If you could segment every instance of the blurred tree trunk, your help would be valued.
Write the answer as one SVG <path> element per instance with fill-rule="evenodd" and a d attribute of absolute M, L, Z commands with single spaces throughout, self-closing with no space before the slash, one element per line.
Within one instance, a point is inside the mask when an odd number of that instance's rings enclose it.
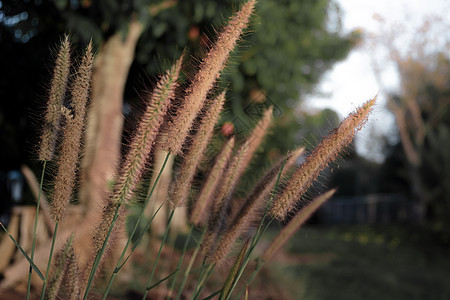
<path fill-rule="evenodd" d="M 168 158 L 164 168 L 155 187 L 150 201 L 143 214 L 149 219 L 154 215 L 159 208 L 159 212 L 155 216 L 151 225 L 151 232 L 156 236 L 162 236 L 166 228 L 168 213 L 167 209 L 168 209 L 167 201 L 168 197 L 168 190 L 172 175 L 172 169 L 174 161 L 174 157 L 171 153 Z M 149 193 L 154 185 L 169 152 L 156 148 L 155 150 L 154 161 L 152 165 L 152 176 L 149 187 Z"/>
<path fill-rule="evenodd" d="M 422 154 L 425 135 L 425 123 L 422 117 L 421 109 L 415 99 L 416 95 L 410 95 L 415 92 L 407 86 L 412 82 L 404 82 L 405 78 L 402 79 L 402 90 L 406 93 L 405 98 L 399 101 L 391 95 L 388 100 L 388 107 L 394 114 L 403 150 L 408 163 L 408 170 L 407 170 L 411 185 L 411 192 L 415 200 L 413 207 L 413 215 L 419 223 L 423 223 L 426 219 L 426 207 L 429 201 L 426 190 L 422 183 L 420 171 L 422 164 Z M 403 61 L 397 61 L 400 71 L 405 71 L 405 66 Z"/>
<path fill-rule="evenodd" d="M 134 20 L 129 23 L 128 32 L 126 36 L 119 32 L 112 36 L 101 48 L 96 58 L 93 79 L 92 97 L 86 132 L 85 151 L 82 164 L 82 184 L 79 200 L 86 216 L 94 218 L 100 214 L 104 203 L 106 188 L 114 177 L 119 161 L 123 122 L 122 110 L 124 89 L 129 69 L 134 57 L 136 44 L 143 28 L 142 24 Z"/>

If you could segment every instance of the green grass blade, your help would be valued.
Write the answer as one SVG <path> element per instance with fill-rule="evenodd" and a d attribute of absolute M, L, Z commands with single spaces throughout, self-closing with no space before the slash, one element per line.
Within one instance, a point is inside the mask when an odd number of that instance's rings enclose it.
<path fill-rule="evenodd" d="M 231 290 L 232 291 L 234 290 L 248 263 L 250 259 L 252 253 L 262 236 L 266 231 L 269 227 L 273 220 L 272 218 L 265 226 L 265 220 L 267 217 L 273 200 L 277 191 L 281 178 L 282 173 L 286 163 L 286 160 L 285 160 L 279 171 L 277 179 L 273 190 L 270 198 L 267 204 L 262 218 L 258 228 L 253 238 L 248 251 L 245 256 L 245 258 L 239 270 L 237 275 L 234 280 Z M 242 294 L 242 292 L 239 292 L 238 299 Z"/>
<path fill-rule="evenodd" d="M 206 228 L 204 228 L 204 229 L 199 240 L 196 239 L 194 235 L 193 239 L 197 241 L 197 246 L 194 251 L 186 269 L 184 273 L 183 279 L 178 291 L 177 295 L 175 299 L 178 300 L 180 299 L 184 288 L 190 273 L 195 260 L 199 252 L 201 243 L 205 234 L 206 230 Z"/>
<path fill-rule="evenodd" d="M 193 294 L 192 295 L 190 299 L 194 300 L 199 298 L 198 297 L 200 296 L 201 292 L 206 284 L 207 281 L 213 272 L 215 267 L 213 264 L 209 264 L 204 272 L 203 271 L 198 281 Z"/>
<path fill-rule="evenodd" d="M 103 294 L 102 299 L 103 300 L 105 300 L 112 286 L 114 280 L 118 273 L 128 260 L 130 258 L 134 251 L 137 247 L 141 238 L 142 238 L 142 234 L 138 239 L 136 243 L 132 246 L 131 251 L 125 259 L 124 259 L 122 263 L 120 258 L 111 276 L 107 286 Z M 148 222 L 143 232 L 146 232 L 152 221 L 160 209 L 161 209 L 165 202 L 159 206 L 159 207 Z M 124 253 L 126 249 L 127 248 L 125 248 Z"/>
<path fill-rule="evenodd" d="M 132 247 L 132 252 L 136 249 L 142 239 L 144 235 L 148 230 L 154 219 L 158 213 L 166 203 L 166 201 L 164 201 L 157 209 L 150 219 L 149 219 L 144 227 L 144 228 L 140 233 L 140 234 L 137 238 L 136 242 Z"/>
<path fill-rule="evenodd" d="M 219 290 L 215 292 L 208 296 L 204 298 L 203 299 L 203 300 L 207 300 L 211 299 L 220 294 L 222 290 Z"/>
<path fill-rule="evenodd" d="M 153 288 L 157 286 L 161 283 L 168 279 L 174 275 L 180 270 L 178 269 L 177 269 L 165 277 L 161 279 L 151 286 L 147 288 L 147 290 L 151 290 Z"/>
<path fill-rule="evenodd" d="M 141 233 L 138 237 L 136 243 L 132 246 L 131 251 L 127 257 L 124 261 L 119 267 L 122 268 L 125 263 L 130 257 L 139 244 L 143 237 L 143 236 L 148 230 L 152 222 L 156 216 L 158 212 L 159 212 L 166 202 L 163 202 L 157 209 L 150 219 L 149 219 Z"/>
<path fill-rule="evenodd" d="M 273 190 L 271 194 L 271 196 L 268 202 L 264 211 L 264 213 L 258 228 L 255 234 L 251 244 L 250 251 L 252 251 L 254 247 L 259 241 L 259 240 L 264 232 L 268 227 L 267 225 L 263 231 L 262 229 L 264 225 L 265 221 L 267 217 L 272 203 L 278 188 L 281 178 L 287 159 L 288 158 L 286 158 L 283 163 L 278 174 L 278 176 Z"/>
<path fill-rule="evenodd" d="M 45 294 L 48 278 L 52 258 L 53 254 L 54 246 L 55 244 L 58 227 L 59 222 L 57 221 L 55 224 L 53 237 L 52 238 L 52 242 L 50 250 L 49 259 L 48 258 L 47 268 L 45 276 L 41 293 L 41 300 L 43 300 L 45 296 Z"/>
<path fill-rule="evenodd" d="M 101 249 L 97 251 L 92 268 L 91 269 L 88 281 L 85 292 L 83 298 L 84 300 L 87 299 L 87 296 L 92 285 L 95 274 L 100 264 L 100 262 L 106 248 L 107 243 L 112 232 L 112 230 L 119 216 L 119 214 L 120 204 L 118 204 L 116 209 L 111 225 L 109 228 L 107 235 Z"/>
<path fill-rule="evenodd" d="M 229 299 L 230 296 L 232 291 L 233 283 L 238 275 L 238 271 L 242 266 L 249 244 L 249 240 L 247 240 L 242 249 L 229 273 L 229 274 L 226 280 L 222 289 L 222 291 L 219 297 L 219 300 L 225 299 Z"/>
<path fill-rule="evenodd" d="M 148 229 L 156 215 L 162 207 L 165 202 L 161 204 L 151 218 L 147 223 L 144 229 L 140 233 L 135 244 L 131 247 L 131 252 L 124 260 L 124 257 L 131 242 L 144 216 L 144 212 L 153 194 L 155 188 L 167 163 L 170 153 L 168 153 L 165 159 L 151 190 L 147 196 L 145 201 L 143 207 L 142 207 L 135 225 L 131 233 L 128 238 L 127 242 L 117 263 L 113 273 L 110 278 L 107 286 L 103 294 L 102 299 L 106 299 L 107 294 L 108 295 L 117 274 L 125 264 L 128 260 L 140 242 L 143 236 Z"/>
<path fill-rule="evenodd" d="M 185 254 L 187 250 L 187 248 L 193 232 L 193 226 L 191 226 L 185 242 L 183 248 L 180 258 L 178 262 L 177 269 L 180 269 L 183 261 L 184 259 Z M 175 276 L 172 281 L 170 285 L 169 292 L 168 294 L 171 295 L 175 286 L 177 278 L 177 276 Z"/>
<path fill-rule="evenodd" d="M 34 263 L 33 261 L 22 248 L 7 230 L 4 226 L 3 223 L 0 222 L 0 224 L 3 229 L 10 238 L 15 245 L 28 261 L 30 264 L 30 265 L 40 278 L 42 280 L 44 280 L 44 276 L 39 269 Z"/>
<path fill-rule="evenodd" d="M 162 250 L 166 242 L 167 238 L 169 234 L 170 226 L 174 214 L 174 210 L 172 210 L 169 217 L 167 227 L 162 240 L 161 243 L 156 259 L 154 263 L 152 271 L 149 279 L 146 285 L 146 288 L 144 293 L 143 300 L 145 300 L 150 289 L 150 284 L 152 280 L 155 273 L 156 267 L 157 265 L 162 252 Z M 153 288 L 156 285 L 152 285 Z"/>
<path fill-rule="evenodd" d="M 44 161 L 40 181 L 38 196 L 36 208 L 36 212 L 33 231 L 32 248 L 30 257 L 32 261 L 34 259 L 34 255 L 36 243 L 36 233 L 38 222 L 39 211 L 43 185 L 44 177 L 47 161 Z M 30 298 L 31 290 L 31 285 L 32 267 L 30 266 L 28 279 L 27 290 L 27 300 L 31 299 Z"/>

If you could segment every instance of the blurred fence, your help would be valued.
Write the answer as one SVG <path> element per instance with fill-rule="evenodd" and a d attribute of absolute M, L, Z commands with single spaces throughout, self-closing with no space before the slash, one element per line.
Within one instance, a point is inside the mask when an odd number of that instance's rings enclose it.
<path fill-rule="evenodd" d="M 318 215 L 319 222 L 326 224 L 377 224 L 398 223 L 410 221 L 412 216 L 412 207 L 411 202 L 404 195 L 396 194 L 372 194 L 368 195 L 345 197 L 337 197 L 332 199 L 328 202 L 319 210 Z"/>

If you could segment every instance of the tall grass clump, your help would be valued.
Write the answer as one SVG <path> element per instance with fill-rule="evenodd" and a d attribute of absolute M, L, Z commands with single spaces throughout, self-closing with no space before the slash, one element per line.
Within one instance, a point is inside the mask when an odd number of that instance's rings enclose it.
<path fill-rule="evenodd" d="M 352 113 L 335 129 L 331 131 L 305 159 L 298 159 L 306 152 L 301 147 L 281 157 L 260 179 L 245 197 L 238 196 L 236 191 L 257 150 L 261 147 L 273 119 L 273 107 L 266 109 L 245 140 L 240 142 L 233 136 L 225 140 L 216 157 L 210 159 L 208 149 L 226 100 L 226 90 L 220 90 L 214 86 L 226 64 L 227 60 L 248 24 L 254 9 L 255 0 L 246 1 L 219 33 L 217 39 L 199 65 L 199 70 L 188 83 L 182 82 L 183 65 L 187 57 L 183 55 L 160 77 L 153 90 L 145 93 L 145 109 L 126 147 L 121 163 L 116 168 L 114 179 L 105 186 L 104 197 L 95 203 L 103 205 L 96 215 L 76 214 L 78 206 L 91 205 L 77 200 L 76 186 L 83 187 L 87 182 L 77 180 L 85 165 L 78 162 L 83 150 L 86 131 L 96 130 L 86 120 L 91 112 L 91 90 L 94 61 L 92 44 L 88 45 L 85 53 L 73 76 L 68 76 L 71 69 L 69 37 L 64 37 L 57 57 L 44 120 L 38 157 L 44 162 L 54 160 L 56 172 L 49 197 L 49 209 L 39 213 L 47 214 L 54 226 L 51 232 L 51 245 L 38 245 L 29 255 L 12 235 L 8 235 L 25 257 L 21 266 L 30 267 L 27 294 L 39 293 L 42 299 L 58 299 L 64 296 L 73 299 L 86 299 L 100 296 L 105 300 L 110 292 L 117 293 L 114 283 L 120 279 L 120 286 L 127 284 L 140 293 L 143 299 L 161 294 L 168 299 L 230 298 L 239 297 L 255 276 L 292 235 L 335 191 L 329 191 L 309 202 L 304 195 L 320 174 L 352 140 L 356 132 L 364 126 L 375 103 L 375 99 L 370 100 Z M 288 215 L 293 217 L 268 248 L 256 252 L 269 225 L 276 219 L 284 221 Z M 185 216 L 187 233 L 176 232 L 172 221 L 180 216 L 174 213 L 189 207 Z M 162 174 L 170 174 L 169 185 L 158 187 L 167 190 L 163 193 L 154 194 Z M 152 222 L 165 222 L 165 229 L 161 236 L 150 230 Z M 152 203 L 159 203 L 153 215 L 145 215 L 146 208 Z M 163 150 L 165 158 L 157 169 L 154 157 Z M 173 171 L 167 164 L 169 157 L 178 156 Z M 208 169 L 198 167 L 208 158 L 212 163 Z M 182 247 L 177 247 L 177 235 L 185 239 Z M 166 218 L 157 219 L 167 208 L 170 212 Z M 146 179 L 150 172 L 155 180 L 147 184 Z M 139 191 L 144 187 L 150 191 L 143 197 Z M 38 284 L 30 278 L 32 273 L 36 273 Z M 33 242 L 37 234 L 35 229 Z"/>

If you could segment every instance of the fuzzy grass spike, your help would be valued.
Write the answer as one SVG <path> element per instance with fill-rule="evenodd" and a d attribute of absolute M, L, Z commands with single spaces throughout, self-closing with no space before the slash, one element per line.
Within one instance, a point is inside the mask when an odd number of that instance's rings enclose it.
<path fill-rule="evenodd" d="M 174 208 L 184 203 L 188 195 L 192 180 L 194 177 L 198 163 L 200 162 L 208 143 L 212 136 L 214 127 L 220 116 L 225 100 L 225 95 L 226 91 L 224 91 L 215 99 L 214 99 L 208 111 L 204 117 L 198 129 L 197 133 L 193 138 L 192 146 L 191 146 L 181 167 L 175 181 L 172 185 L 173 188 L 171 192 L 171 206 Z"/>
<path fill-rule="evenodd" d="M 68 35 L 66 35 L 62 43 L 56 60 L 56 64 L 54 69 L 53 78 L 51 82 L 48 102 L 45 115 L 44 126 L 41 137 L 39 153 L 39 160 L 44 161 L 49 161 L 53 158 L 61 120 L 61 115 L 60 110 L 65 96 L 70 68 L 70 44 Z"/>
<path fill-rule="evenodd" d="M 188 88 L 183 103 L 171 125 L 167 135 L 166 150 L 178 155 L 182 151 L 182 146 L 195 118 L 206 100 L 207 95 L 214 85 L 225 65 L 228 59 L 230 53 L 234 48 L 243 31 L 247 26 L 256 2 L 255 0 L 250 0 L 244 4 L 238 12 L 233 16 L 228 24 L 221 32 L 216 42 L 201 63 L 199 71 L 195 76 L 191 84 Z"/>
<path fill-rule="evenodd" d="M 306 160 L 298 169 L 287 184 L 286 188 L 279 194 L 271 209 L 271 214 L 279 220 L 284 220 L 288 214 L 295 209 L 297 202 L 317 178 L 319 174 L 331 161 L 335 160 L 337 156 L 352 140 L 357 131 L 361 129 L 367 121 L 370 114 L 376 101 L 376 97 L 368 101 L 342 121 L 338 128 L 331 131 L 328 136 L 321 141 L 321 142 L 307 158 Z"/>

